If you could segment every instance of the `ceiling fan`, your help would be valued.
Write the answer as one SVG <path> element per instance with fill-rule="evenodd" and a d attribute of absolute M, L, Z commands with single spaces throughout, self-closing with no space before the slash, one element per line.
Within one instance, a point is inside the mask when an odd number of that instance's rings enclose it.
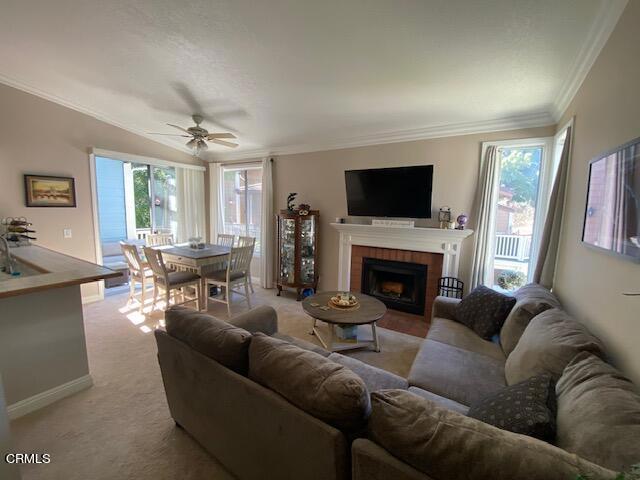
<path fill-rule="evenodd" d="M 185 128 L 171 124 L 166 124 L 179 130 L 184 133 L 179 134 L 165 133 L 149 133 L 154 135 L 177 136 L 191 139 L 185 145 L 198 153 L 208 149 L 207 141 L 234 149 L 238 144 L 226 141 L 220 139 L 234 139 L 238 137 L 231 133 L 210 133 L 205 129 L 200 126 L 204 119 L 201 115 L 195 114 L 191 116 L 196 125 L 191 127 Z"/>

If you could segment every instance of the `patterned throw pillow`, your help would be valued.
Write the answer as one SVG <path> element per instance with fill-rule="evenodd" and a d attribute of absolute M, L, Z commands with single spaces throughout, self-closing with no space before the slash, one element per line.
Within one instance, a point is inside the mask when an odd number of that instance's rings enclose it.
<path fill-rule="evenodd" d="M 505 320 L 516 302 L 515 298 L 496 291 L 485 286 L 478 286 L 471 292 L 456 306 L 455 315 L 457 321 L 467 326 L 484 339 L 490 340 L 492 336 L 499 332 Z"/>
<path fill-rule="evenodd" d="M 555 392 L 555 383 L 550 375 L 544 374 L 535 376 L 515 385 L 509 386 L 472 406 L 467 415 L 502 429 L 548 441 L 552 441 L 556 434 L 556 424 L 557 402 Z"/>

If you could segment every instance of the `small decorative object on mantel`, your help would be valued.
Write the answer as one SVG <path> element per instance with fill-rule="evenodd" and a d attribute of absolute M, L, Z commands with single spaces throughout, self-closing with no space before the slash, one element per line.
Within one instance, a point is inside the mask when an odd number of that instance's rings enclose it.
<path fill-rule="evenodd" d="M 3 232 L 0 236 L 4 237 L 10 246 L 21 246 L 30 245 L 30 241 L 37 239 L 32 235 L 36 233 L 32 228 L 32 224 L 24 217 L 7 217 L 0 220 L 0 224 L 2 227 Z"/>
<path fill-rule="evenodd" d="M 380 219 L 373 219 L 371 225 L 381 227 L 393 227 L 414 228 L 415 226 L 415 221 L 411 220 L 402 220 Z"/>
<path fill-rule="evenodd" d="M 439 211 L 438 218 L 440 225 L 440 229 L 445 229 L 449 228 L 449 224 L 451 221 L 451 208 L 447 206 L 442 206 Z"/>
<path fill-rule="evenodd" d="M 458 226 L 455 228 L 459 230 L 464 230 L 466 225 L 468 222 L 468 216 L 463 213 L 456 218 Z"/>
<path fill-rule="evenodd" d="M 294 210 L 294 203 L 293 203 L 297 195 L 297 193 L 289 193 L 289 195 L 287 197 L 287 209 L 289 212 L 293 212 Z"/>
<path fill-rule="evenodd" d="M 73 177 L 62 177 L 31 175 L 24 175 L 25 189 L 25 199 L 27 207 L 76 207 L 76 203 L 75 182 Z"/>
<path fill-rule="evenodd" d="M 304 216 L 308 215 L 311 209 L 310 205 L 306 204 L 299 204 L 297 207 L 297 211 L 299 215 Z"/>

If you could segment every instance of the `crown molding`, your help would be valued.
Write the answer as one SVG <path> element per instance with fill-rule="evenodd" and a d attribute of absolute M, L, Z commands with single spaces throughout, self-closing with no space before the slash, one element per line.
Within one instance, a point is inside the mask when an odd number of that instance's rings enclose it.
<path fill-rule="evenodd" d="M 359 136 L 332 141 L 309 144 L 302 144 L 276 147 L 269 149 L 257 149 L 237 152 L 210 154 L 207 160 L 211 162 L 230 161 L 246 159 L 260 158 L 270 155 L 284 155 L 315 152 L 384 144 L 406 142 L 465 135 L 530 128 L 546 126 L 555 124 L 555 121 L 548 112 L 539 112 L 533 114 L 490 120 L 445 125 Z"/>
<path fill-rule="evenodd" d="M 565 80 L 561 86 L 553 103 L 551 113 L 555 121 L 559 121 L 576 94 L 614 29 L 629 0 L 602 0 L 599 10 L 580 51 L 574 61 Z"/>
<path fill-rule="evenodd" d="M 101 113 L 82 106 L 58 96 L 43 91 L 29 85 L 22 81 L 0 74 L 0 83 L 44 99 L 88 116 L 100 121 L 137 135 L 154 142 L 184 153 L 193 154 L 191 150 L 186 147 L 182 148 L 169 141 L 152 136 L 137 128 L 119 122 Z"/>

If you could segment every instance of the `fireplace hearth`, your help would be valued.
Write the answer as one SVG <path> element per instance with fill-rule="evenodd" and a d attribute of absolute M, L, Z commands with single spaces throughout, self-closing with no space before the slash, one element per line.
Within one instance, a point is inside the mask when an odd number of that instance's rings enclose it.
<path fill-rule="evenodd" d="M 365 257 L 362 262 L 361 292 L 376 297 L 386 304 L 388 308 L 424 316 L 425 310 L 427 270 L 427 265 Z"/>

